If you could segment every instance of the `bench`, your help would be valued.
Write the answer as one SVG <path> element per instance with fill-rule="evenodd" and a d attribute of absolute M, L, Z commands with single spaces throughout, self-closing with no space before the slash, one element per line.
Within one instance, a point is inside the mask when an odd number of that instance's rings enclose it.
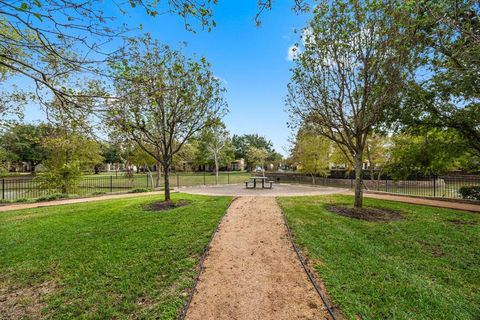
<path fill-rule="evenodd" d="M 254 189 L 255 187 L 255 186 L 254 182 L 250 181 L 245 181 L 245 185 L 246 189 Z M 252 186 L 250 188 L 249 186 L 249 182 Z"/>
<path fill-rule="evenodd" d="M 269 181 L 265 181 L 264 188 L 265 189 L 272 189 L 272 188 L 274 181 L 270 180 Z M 269 185 L 267 188 L 266 184 L 270 184 Z"/>

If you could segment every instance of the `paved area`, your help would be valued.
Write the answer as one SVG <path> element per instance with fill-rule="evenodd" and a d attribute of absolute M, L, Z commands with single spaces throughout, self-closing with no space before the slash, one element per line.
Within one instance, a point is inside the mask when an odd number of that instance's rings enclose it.
<path fill-rule="evenodd" d="M 270 320 L 277 319 L 329 319 L 327 310 L 310 282 L 297 257 L 289 240 L 280 209 L 273 197 L 240 197 L 233 202 L 222 222 L 211 244 L 211 248 L 204 264 L 205 269 L 201 274 L 191 303 L 186 316 L 187 320 L 226 319 L 230 320 L 255 319 Z"/>
<path fill-rule="evenodd" d="M 404 196 L 398 195 L 382 194 L 372 193 L 364 193 L 364 196 L 368 198 L 396 201 L 407 203 L 423 205 L 444 208 L 462 210 L 476 212 L 480 212 L 480 204 L 467 203 L 450 201 L 430 199 L 421 198 Z M 354 194 L 350 192 L 350 194 Z"/>
<path fill-rule="evenodd" d="M 179 188 L 180 192 L 195 194 L 208 195 L 242 196 L 252 196 L 267 197 L 288 196 L 313 195 L 323 195 L 346 192 L 348 191 L 348 189 L 320 186 L 314 186 L 295 184 L 274 184 L 272 189 L 263 189 L 259 188 L 255 189 L 246 189 L 244 184 L 231 184 L 229 185 L 219 185 L 205 186 L 187 187 Z"/>

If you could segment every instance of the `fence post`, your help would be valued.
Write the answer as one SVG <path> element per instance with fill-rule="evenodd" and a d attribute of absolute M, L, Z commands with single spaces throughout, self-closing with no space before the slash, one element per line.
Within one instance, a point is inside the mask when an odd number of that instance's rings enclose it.
<path fill-rule="evenodd" d="M 2 200 L 5 200 L 5 180 L 3 177 L 2 182 Z"/>
<path fill-rule="evenodd" d="M 113 192 L 113 176 L 110 176 L 110 192 Z"/>
<path fill-rule="evenodd" d="M 433 196 L 436 197 L 436 177 L 437 176 L 433 175 Z"/>
<path fill-rule="evenodd" d="M 204 185 L 206 185 L 206 173 L 204 168 L 203 176 L 204 180 L 203 178 L 204 181 Z"/>
<path fill-rule="evenodd" d="M 149 187 L 149 175 L 147 172 L 146 177 L 146 189 L 150 188 Z"/>
<path fill-rule="evenodd" d="M 179 188 L 180 184 L 179 186 L 179 177 L 178 173 L 176 173 L 176 177 L 177 183 L 176 182 L 177 186 L 175 187 Z"/>
<path fill-rule="evenodd" d="M 230 184 L 230 174 L 231 173 L 227 172 L 227 184 Z"/>

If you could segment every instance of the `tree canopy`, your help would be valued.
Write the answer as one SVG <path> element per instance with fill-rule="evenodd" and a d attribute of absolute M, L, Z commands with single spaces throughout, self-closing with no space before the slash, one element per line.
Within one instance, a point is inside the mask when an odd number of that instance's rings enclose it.
<path fill-rule="evenodd" d="M 409 63 L 411 57 L 409 44 L 411 40 L 410 29 L 405 27 L 402 23 L 403 16 L 398 9 L 399 1 L 382 1 L 337 0 L 320 4 L 314 8 L 314 16 L 303 33 L 301 52 L 296 60 L 291 83 L 288 88 L 287 104 L 290 108 L 291 118 L 290 124 L 295 127 L 306 126 L 311 130 L 335 142 L 344 153 L 354 159 L 356 176 L 355 207 L 362 207 L 362 165 L 367 138 L 375 126 L 381 122 L 387 110 L 395 107 L 399 101 L 401 89 L 406 79 Z"/>
<path fill-rule="evenodd" d="M 153 41 L 148 37 L 132 39 L 127 49 L 122 52 L 123 59 L 111 66 L 118 98 L 112 101 L 109 106 L 109 123 L 125 133 L 147 153 L 160 162 L 164 170 L 165 186 L 165 200 L 170 201 L 169 173 L 174 157 L 190 139 L 203 130 L 213 125 L 217 119 L 226 112 L 227 106 L 223 98 L 223 89 L 218 78 L 214 76 L 206 59 L 202 58 L 197 61 L 186 57 L 180 52 Z"/>

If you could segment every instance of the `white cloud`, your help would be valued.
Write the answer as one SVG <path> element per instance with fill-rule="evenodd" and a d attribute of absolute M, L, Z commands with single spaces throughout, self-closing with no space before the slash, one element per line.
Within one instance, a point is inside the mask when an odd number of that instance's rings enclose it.
<path fill-rule="evenodd" d="M 301 39 L 304 46 L 314 43 L 315 38 L 313 34 L 313 30 L 310 28 L 306 28 L 302 30 L 302 34 Z"/>
<path fill-rule="evenodd" d="M 298 56 L 300 53 L 300 48 L 296 45 L 292 45 L 289 47 L 288 48 L 286 60 L 291 61 L 295 60 Z"/>

